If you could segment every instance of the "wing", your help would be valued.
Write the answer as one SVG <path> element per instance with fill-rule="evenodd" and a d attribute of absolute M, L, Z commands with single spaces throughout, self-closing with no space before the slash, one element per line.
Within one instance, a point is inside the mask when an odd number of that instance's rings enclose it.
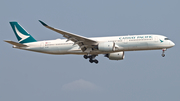
<path fill-rule="evenodd" d="M 77 44 L 80 46 L 82 51 L 84 51 L 89 48 L 93 48 L 94 46 L 98 44 L 97 41 L 92 40 L 85 37 L 79 35 L 73 34 L 69 32 L 64 31 L 59 29 L 54 28 L 46 24 L 40 20 L 39 21 L 40 23 L 47 28 L 48 28 L 63 35 L 63 37 L 67 38 L 67 42 L 68 41 L 70 40 L 74 42 L 74 45 Z"/>
<path fill-rule="evenodd" d="M 17 47 L 28 47 L 28 46 L 23 44 L 12 41 L 11 41 L 3 40 L 8 43 L 16 46 Z"/>

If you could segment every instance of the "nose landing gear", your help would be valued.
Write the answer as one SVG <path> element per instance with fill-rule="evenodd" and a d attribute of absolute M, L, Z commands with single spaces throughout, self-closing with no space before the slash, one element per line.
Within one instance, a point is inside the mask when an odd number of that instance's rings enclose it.
<path fill-rule="evenodd" d="M 95 62 L 94 63 L 98 64 L 98 60 L 97 60 L 94 58 L 98 55 L 93 55 L 87 56 L 89 55 L 84 55 L 84 58 L 87 59 L 89 58 L 89 62 L 91 63 Z"/>
<path fill-rule="evenodd" d="M 162 49 L 162 57 L 165 57 L 165 54 L 164 54 L 166 50 L 166 48 L 164 49 Z"/>

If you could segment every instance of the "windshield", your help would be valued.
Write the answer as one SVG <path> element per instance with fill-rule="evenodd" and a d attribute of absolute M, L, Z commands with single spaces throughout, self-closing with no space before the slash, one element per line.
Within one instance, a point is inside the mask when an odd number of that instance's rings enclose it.
<path fill-rule="evenodd" d="M 171 40 L 169 38 L 165 38 L 164 40 Z"/>

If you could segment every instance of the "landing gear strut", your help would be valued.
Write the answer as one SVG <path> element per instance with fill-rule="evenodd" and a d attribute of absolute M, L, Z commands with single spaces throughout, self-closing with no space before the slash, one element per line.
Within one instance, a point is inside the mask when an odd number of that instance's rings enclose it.
<path fill-rule="evenodd" d="M 87 56 L 89 55 L 84 55 L 84 58 L 87 59 L 89 58 L 89 62 L 92 63 L 93 63 L 93 62 L 97 64 L 98 62 L 99 61 L 94 58 L 98 55 L 91 55 Z"/>
<path fill-rule="evenodd" d="M 164 49 L 162 49 L 162 57 L 165 57 L 165 54 L 164 54 L 166 50 L 166 48 Z"/>

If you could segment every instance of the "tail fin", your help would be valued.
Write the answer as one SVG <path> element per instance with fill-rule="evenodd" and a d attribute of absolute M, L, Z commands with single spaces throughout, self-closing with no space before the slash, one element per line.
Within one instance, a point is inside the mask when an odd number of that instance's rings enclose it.
<path fill-rule="evenodd" d="M 21 28 L 21 25 L 16 22 L 10 22 L 10 24 L 19 42 L 19 43 L 23 43 L 36 42 L 36 41 L 26 30 L 25 32 L 25 28 L 24 30 L 22 26 Z"/>

